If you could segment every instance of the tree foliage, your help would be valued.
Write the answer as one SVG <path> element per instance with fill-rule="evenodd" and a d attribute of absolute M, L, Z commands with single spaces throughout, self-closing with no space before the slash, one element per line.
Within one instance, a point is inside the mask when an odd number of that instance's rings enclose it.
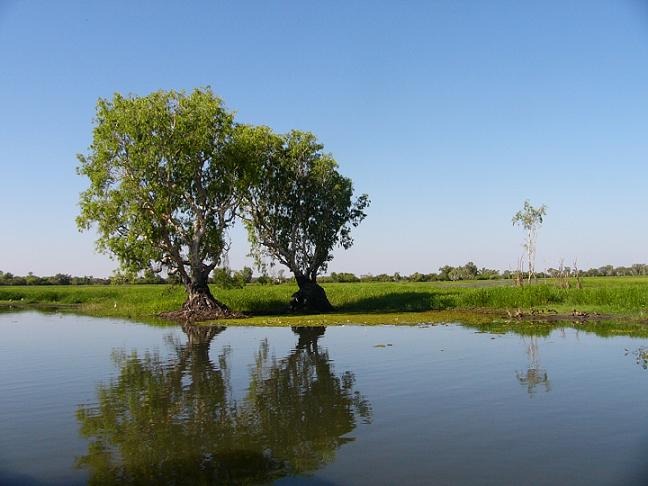
<path fill-rule="evenodd" d="M 542 205 L 537 208 L 533 207 L 529 201 L 530 200 L 525 200 L 522 210 L 518 211 L 514 216 L 512 220 L 514 225 L 520 224 L 525 230 L 530 231 L 537 229 L 539 225 L 543 224 L 543 219 L 546 214 L 546 205 Z"/>
<path fill-rule="evenodd" d="M 352 181 L 338 172 L 338 165 L 331 155 L 323 151 L 323 146 L 313 134 L 295 130 L 283 135 L 275 134 L 267 127 L 244 127 L 241 132 L 241 145 L 247 156 L 256 161 L 253 181 L 245 195 L 244 218 L 252 248 L 253 254 L 260 265 L 266 257 L 284 265 L 292 271 L 302 292 L 307 285 L 315 285 L 318 274 L 325 271 L 332 258 L 332 250 L 338 246 L 347 249 L 353 245 L 351 230 L 364 219 L 369 200 L 365 193 L 354 200 Z"/>
<path fill-rule="evenodd" d="M 296 130 L 284 135 L 275 134 L 269 128 L 236 125 L 232 115 L 209 89 L 198 89 L 191 92 L 159 91 L 143 97 L 115 95 L 111 100 L 99 99 L 92 144 L 87 155 L 79 155 L 79 174 L 89 177 L 90 187 L 80 195 L 81 213 L 77 219 L 79 229 L 86 230 L 95 224 L 98 230 L 98 250 L 117 256 L 123 273 L 135 277 L 139 274 L 166 271 L 171 278 L 184 284 L 189 296 L 183 308 L 187 312 L 199 311 L 199 317 L 211 318 L 230 311 L 212 297 L 208 285 L 209 274 L 219 265 L 228 246 L 226 232 L 238 214 L 243 214 L 257 262 L 269 258 L 286 266 L 293 272 L 300 287 L 300 300 L 322 311 L 330 307 L 323 289 L 316 284 L 317 275 L 326 270 L 335 247 L 349 248 L 352 244 L 351 229 L 362 221 L 369 201 L 365 194 L 354 200 L 351 180 L 339 174 L 336 162 L 311 133 Z M 250 282 L 250 272 L 240 275 L 240 280 Z"/>
<path fill-rule="evenodd" d="M 116 256 L 124 270 L 134 272 L 154 268 L 176 274 L 190 294 L 199 289 L 208 294 L 201 302 L 210 305 L 211 295 L 207 286 L 208 275 L 219 262 L 226 247 L 225 232 L 233 222 L 238 204 L 243 162 L 233 156 L 234 134 L 233 115 L 224 108 L 222 101 L 208 89 L 197 89 L 189 94 L 176 91 L 159 91 L 143 97 L 115 95 L 112 100 L 99 99 L 92 144 L 87 155 L 79 155 L 79 174 L 88 176 L 90 187 L 80 195 L 81 215 L 76 219 L 81 230 L 86 230 L 95 224 L 98 231 L 98 249 Z"/>

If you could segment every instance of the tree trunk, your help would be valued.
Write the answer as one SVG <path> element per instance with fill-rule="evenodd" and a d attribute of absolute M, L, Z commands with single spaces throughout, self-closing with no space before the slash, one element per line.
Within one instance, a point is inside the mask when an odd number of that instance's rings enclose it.
<path fill-rule="evenodd" d="M 330 303 L 323 288 L 316 282 L 315 278 L 310 278 L 300 275 L 294 275 L 299 287 L 299 291 L 292 295 L 291 302 L 291 310 L 308 310 L 320 312 L 328 312 L 334 309 Z"/>
<path fill-rule="evenodd" d="M 199 284 L 191 284 L 187 289 L 187 298 L 183 306 L 183 310 L 204 311 L 220 310 L 226 312 L 229 310 L 225 305 L 215 299 L 206 283 Z"/>
<path fill-rule="evenodd" d="M 184 322 L 189 322 L 204 321 L 237 316 L 239 314 L 234 313 L 224 304 L 215 299 L 210 290 L 206 278 L 196 283 L 192 283 L 185 285 L 187 293 L 187 298 L 180 311 L 168 312 L 161 314 L 161 317 Z"/>

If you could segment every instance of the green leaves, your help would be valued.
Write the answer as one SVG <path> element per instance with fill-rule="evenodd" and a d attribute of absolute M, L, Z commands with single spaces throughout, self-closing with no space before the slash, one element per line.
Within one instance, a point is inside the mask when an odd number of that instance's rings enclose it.
<path fill-rule="evenodd" d="M 513 225 L 521 224 L 527 231 L 533 229 L 543 223 L 543 219 L 546 214 L 547 207 L 544 204 L 536 208 L 532 206 L 529 200 L 525 200 L 523 209 L 517 212 L 512 219 Z"/>
<path fill-rule="evenodd" d="M 356 226 L 366 217 L 365 210 L 369 203 L 367 195 L 362 195 L 354 201 L 352 181 L 337 172 L 337 164 L 331 155 L 322 151 L 323 147 L 312 133 L 294 130 L 284 135 L 273 134 L 267 127 L 245 127 L 240 134 L 245 141 L 248 153 L 253 153 L 256 161 L 253 183 L 245 195 L 244 217 L 254 254 L 259 262 L 264 257 L 269 257 L 287 266 L 294 273 L 314 280 L 319 272 L 325 270 L 328 263 L 332 258 L 332 249 L 338 245 L 348 249 L 352 244 L 351 228 Z"/>
<path fill-rule="evenodd" d="M 78 172 L 89 180 L 89 188 L 80 195 L 81 211 L 76 223 L 81 231 L 96 226 L 98 232 L 97 249 L 115 255 L 125 270 L 135 272 L 160 266 L 177 275 L 186 286 L 207 281 L 207 276 L 218 265 L 226 248 L 225 234 L 238 212 L 243 214 L 254 252 L 259 259 L 265 255 L 288 266 L 292 271 L 312 279 L 327 266 L 335 246 L 348 248 L 352 245 L 351 230 L 364 219 L 369 200 L 365 194 L 354 200 L 351 180 L 339 174 L 336 162 L 311 133 L 294 130 L 284 135 L 276 135 L 270 128 L 235 125 L 232 113 L 223 108 L 223 102 L 207 88 L 190 92 L 160 91 L 141 97 L 116 95 L 98 101 L 92 144 L 87 154 L 80 154 Z"/>
<path fill-rule="evenodd" d="M 96 224 L 99 235 L 97 246 L 100 251 L 113 253 L 126 270 L 139 271 L 161 263 L 170 270 L 178 272 L 185 284 L 194 279 L 195 274 L 208 272 L 219 262 L 225 246 L 224 233 L 232 222 L 238 203 L 237 189 L 241 163 L 232 156 L 234 124 L 233 115 L 224 109 L 222 101 L 208 89 L 196 89 L 192 93 L 159 91 L 143 97 L 115 95 L 112 100 L 99 99 L 93 141 L 87 155 L 79 155 L 78 173 L 89 178 L 90 186 L 80 197 L 81 213 L 77 219 L 78 227 L 84 231 Z"/>

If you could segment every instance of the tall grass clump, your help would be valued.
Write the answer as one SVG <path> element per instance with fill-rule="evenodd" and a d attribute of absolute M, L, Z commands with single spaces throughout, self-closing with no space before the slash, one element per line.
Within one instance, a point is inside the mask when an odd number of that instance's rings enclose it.
<path fill-rule="evenodd" d="M 570 289 L 567 293 L 566 304 L 576 306 L 595 306 L 603 308 L 608 308 L 612 310 L 630 312 L 641 311 L 648 308 L 648 286 L 638 286 L 634 287 L 626 286 L 621 287 L 595 287 L 580 289 Z"/>
<path fill-rule="evenodd" d="M 528 308 L 561 304 L 566 300 L 566 291 L 557 287 L 549 285 L 534 285 L 536 286 L 514 287 L 498 287 L 475 289 L 465 292 L 460 295 L 458 304 L 460 307 L 473 308 L 488 307 L 495 308 Z"/>

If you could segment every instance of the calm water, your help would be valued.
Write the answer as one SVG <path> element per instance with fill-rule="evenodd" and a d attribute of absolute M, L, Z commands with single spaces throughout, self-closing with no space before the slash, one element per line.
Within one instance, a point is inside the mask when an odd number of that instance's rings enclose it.
<path fill-rule="evenodd" d="M 648 340 L 625 337 L 603 338 L 570 328 L 553 330 L 547 337 L 481 333 L 461 325 L 406 327 L 255 328 L 209 328 L 156 327 L 111 319 L 25 312 L 0 315 L 0 484 L 267 484 L 535 484 L 648 484 L 648 373 L 635 351 L 648 346 Z"/>

